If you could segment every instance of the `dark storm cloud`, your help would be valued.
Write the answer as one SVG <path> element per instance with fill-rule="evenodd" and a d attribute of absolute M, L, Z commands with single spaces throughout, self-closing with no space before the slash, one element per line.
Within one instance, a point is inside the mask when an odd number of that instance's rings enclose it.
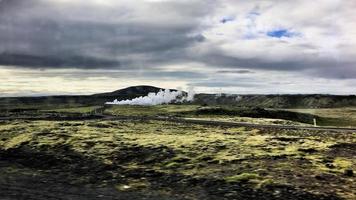
<path fill-rule="evenodd" d="M 201 2 L 189 4 L 177 3 L 161 3 L 156 6 L 157 12 L 161 10 L 173 11 L 177 9 L 178 14 L 171 16 L 167 15 L 167 19 L 160 19 L 159 13 L 138 13 L 122 6 L 104 8 L 82 2 L 74 5 L 58 4 L 37 0 L 24 1 L 14 0 L 0 1 L 0 44 L 0 65 L 20 66 L 25 67 L 59 68 L 63 67 L 80 68 L 110 68 L 114 67 L 127 68 L 133 68 L 142 63 L 148 68 L 157 64 L 183 62 L 185 58 L 185 49 L 196 43 L 203 42 L 205 38 L 196 31 L 200 22 L 196 19 L 205 15 L 209 9 L 207 6 L 197 9 L 202 6 Z M 150 6 L 141 9 L 155 11 Z M 83 12 L 80 7 L 89 9 Z M 183 15 L 180 19 L 175 16 Z"/>
<path fill-rule="evenodd" d="M 122 70 L 108 69 L 104 70 L 98 69 L 84 70 L 86 71 L 78 70 L 63 70 L 52 72 L 49 70 L 44 69 L 42 70 L 33 70 L 21 71 L 20 75 L 24 76 L 43 77 L 43 76 L 48 77 L 63 77 L 73 79 L 87 79 L 100 77 L 103 78 L 116 78 L 120 77 L 131 78 L 135 78 L 139 79 L 140 78 L 156 79 L 159 77 L 168 79 L 172 79 L 180 77 L 180 80 L 185 80 L 206 78 L 207 76 L 203 73 L 196 72 L 178 71 L 162 71 L 156 70 L 142 71 L 140 72 L 136 70 Z"/>
<path fill-rule="evenodd" d="M 0 55 L 0 62 L 2 65 L 17 66 L 21 67 L 42 68 L 46 68 L 50 67 L 63 68 L 75 67 L 96 68 L 99 66 L 106 67 L 119 67 L 120 63 L 117 61 L 113 61 L 94 58 L 78 56 L 65 56 L 67 57 L 59 56 L 36 56 L 30 55 L 12 54 L 8 54 L 4 53 Z"/>

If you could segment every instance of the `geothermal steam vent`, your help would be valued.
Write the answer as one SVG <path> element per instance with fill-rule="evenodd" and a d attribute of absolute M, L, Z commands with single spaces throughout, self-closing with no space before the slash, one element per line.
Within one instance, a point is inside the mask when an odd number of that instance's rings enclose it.
<path fill-rule="evenodd" d="M 107 102 L 104 104 L 115 105 L 156 105 L 172 103 L 192 101 L 194 96 L 194 93 L 190 92 L 186 94 L 184 92 L 180 91 L 172 91 L 168 89 L 164 89 L 166 90 L 161 90 L 157 93 L 150 93 L 146 96 L 143 96 L 139 97 L 129 100 L 125 100 L 119 101 L 116 99 L 112 102 Z"/>

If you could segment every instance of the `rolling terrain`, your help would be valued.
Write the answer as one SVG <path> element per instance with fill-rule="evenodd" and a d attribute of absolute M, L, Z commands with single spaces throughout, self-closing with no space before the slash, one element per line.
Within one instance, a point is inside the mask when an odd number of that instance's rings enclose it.
<path fill-rule="evenodd" d="M 302 109 L 323 108 L 331 108 L 356 107 L 356 95 L 322 95 L 318 94 L 304 95 L 251 95 L 203 94 L 196 94 L 193 104 L 202 105 L 208 105 L 212 106 L 217 105 L 228 105 L 238 107 L 250 107 L 273 108 L 298 108 Z M 0 109 L 16 109 L 20 108 L 27 109 L 37 109 L 61 107 L 70 107 L 89 106 L 102 105 L 106 102 L 116 99 L 121 100 L 132 99 L 137 97 L 144 96 L 151 92 L 157 93 L 161 88 L 150 86 L 135 86 L 111 92 L 89 95 L 56 96 L 30 97 L 4 97 L 0 98 Z"/>
<path fill-rule="evenodd" d="M 299 99 L 288 102 L 292 96 L 286 95 L 283 105 L 275 101 L 276 96 L 250 96 L 235 98 L 212 95 L 201 102 L 202 94 L 198 94 L 195 102 L 175 104 L 150 106 L 102 105 L 114 99 L 127 99 L 145 95 L 149 92 L 155 92 L 161 89 L 145 86 L 140 86 L 118 91 L 87 96 L 72 96 L 5 98 L 0 98 L 0 190 L 1 198 L 10 200 L 25 199 L 45 200 L 50 199 L 115 199 L 190 200 L 194 199 L 221 200 L 249 199 L 264 200 L 320 200 L 355 200 L 356 126 L 352 96 L 323 96 L 315 100 L 313 95 L 301 95 Z M 325 103 L 327 98 L 342 102 L 333 104 Z M 318 127 L 313 127 L 313 119 L 317 119 Z M 257 101 L 261 103 L 252 106 Z"/>

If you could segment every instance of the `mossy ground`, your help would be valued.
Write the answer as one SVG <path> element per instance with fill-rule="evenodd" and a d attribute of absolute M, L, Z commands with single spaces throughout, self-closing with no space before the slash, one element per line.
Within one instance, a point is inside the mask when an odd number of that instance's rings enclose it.
<path fill-rule="evenodd" d="M 113 106 L 109 106 L 106 110 L 105 112 L 109 114 L 117 115 L 134 116 L 140 115 L 141 116 L 164 115 L 178 115 L 180 114 L 192 112 L 198 109 L 201 106 L 195 105 L 161 105 L 151 106 L 129 105 L 115 105 Z"/>
<path fill-rule="evenodd" d="M 147 106 L 136 106 L 122 105 L 109 106 L 105 111 L 105 113 L 114 115 L 135 116 L 139 115 L 142 116 L 174 116 L 190 118 L 196 118 L 210 120 L 222 121 L 243 122 L 261 124 L 295 125 L 307 125 L 313 124 L 313 118 L 317 118 L 317 126 L 355 127 L 356 127 L 356 108 L 350 107 L 346 108 L 312 109 L 266 109 L 266 112 L 272 111 L 273 117 L 261 117 L 256 110 L 249 108 L 249 109 L 231 106 L 219 106 L 209 107 L 197 105 L 169 105 Z M 257 115 L 254 117 L 247 117 L 239 116 L 240 111 L 244 115 Z M 278 113 L 287 111 L 291 113 Z M 308 116 L 298 116 L 303 114 Z M 226 114 L 222 111 L 228 112 Z"/>
<path fill-rule="evenodd" d="M 110 105 L 100 106 L 79 106 L 68 104 L 60 105 L 50 107 L 44 105 L 43 108 L 38 106 L 34 107 L 18 107 L 20 113 L 6 113 L 5 116 L 20 116 L 45 115 L 49 113 L 68 114 L 101 114 L 127 116 L 158 116 L 175 117 L 194 118 L 218 121 L 241 122 L 260 124 L 291 125 L 307 125 L 313 124 L 313 118 L 317 118 L 317 126 L 324 126 L 356 127 L 356 112 L 355 108 L 341 108 L 319 109 L 286 109 L 282 110 L 270 109 L 265 109 L 245 108 L 230 106 L 206 106 L 182 104 L 168 105 L 146 106 L 118 105 L 108 106 Z M 28 110 L 21 111 L 21 109 L 30 109 L 36 109 L 32 111 Z"/>
<path fill-rule="evenodd" d="M 96 109 L 100 108 L 102 106 L 78 106 L 76 107 L 60 108 L 56 109 L 42 110 L 43 111 L 49 111 L 58 112 L 75 113 L 88 113 L 92 112 Z"/>
<path fill-rule="evenodd" d="M 237 115 L 228 114 L 220 113 L 216 113 L 215 109 L 220 109 L 220 108 L 229 112 L 234 112 L 239 113 L 241 109 L 246 113 L 253 112 L 253 110 L 247 109 L 247 110 L 230 106 L 220 106 L 214 107 L 195 105 L 181 105 L 167 105 L 145 106 L 119 105 L 109 106 L 105 109 L 105 113 L 110 115 L 133 116 L 160 116 L 183 117 L 188 118 L 209 120 L 220 121 L 239 122 L 243 122 L 259 124 L 267 124 L 290 125 L 307 125 L 303 123 L 297 121 L 283 119 L 256 117 L 244 117 Z M 202 110 L 208 110 L 213 108 L 213 112 L 199 112 Z"/>
<path fill-rule="evenodd" d="M 218 127 L 156 121 L 115 121 L 105 120 L 71 121 L 25 121 L 16 120 L 0 122 L 0 160 L 11 164 L 0 168 L 0 170 L 5 176 L 32 173 L 50 175 L 65 180 L 74 185 L 112 185 L 118 192 L 131 192 L 135 191 L 169 197 L 186 193 L 184 199 L 202 199 L 201 193 L 210 198 L 234 199 L 248 191 L 248 195 L 259 194 L 267 198 L 270 194 L 272 199 L 285 199 L 290 195 L 290 199 L 297 199 L 295 195 L 307 193 L 315 195 L 334 196 L 347 199 L 355 199 L 356 181 L 355 175 L 344 174 L 346 170 L 356 170 L 356 133 L 341 133 L 318 131 L 255 129 L 240 127 Z M 276 195 L 270 188 L 281 188 L 292 188 L 297 194 L 288 189 L 285 196 Z M 245 188 L 242 192 L 239 188 Z M 167 108 L 162 106 L 162 110 Z"/>
<path fill-rule="evenodd" d="M 356 125 L 356 108 L 354 107 L 347 107 L 343 108 L 325 108 L 305 109 L 287 109 L 288 111 L 304 113 L 317 115 L 318 116 L 323 117 L 323 120 L 317 122 L 318 125 L 325 126 L 338 126 L 355 127 Z"/>

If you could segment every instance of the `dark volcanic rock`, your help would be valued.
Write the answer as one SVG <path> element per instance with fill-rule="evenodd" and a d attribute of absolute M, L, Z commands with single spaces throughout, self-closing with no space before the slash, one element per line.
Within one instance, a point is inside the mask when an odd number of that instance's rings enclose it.
<path fill-rule="evenodd" d="M 354 173 L 352 169 L 346 169 L 344 172 L 345 177 L 346 176 L 349 176 L 350 177 L 354 175 Z"/>

